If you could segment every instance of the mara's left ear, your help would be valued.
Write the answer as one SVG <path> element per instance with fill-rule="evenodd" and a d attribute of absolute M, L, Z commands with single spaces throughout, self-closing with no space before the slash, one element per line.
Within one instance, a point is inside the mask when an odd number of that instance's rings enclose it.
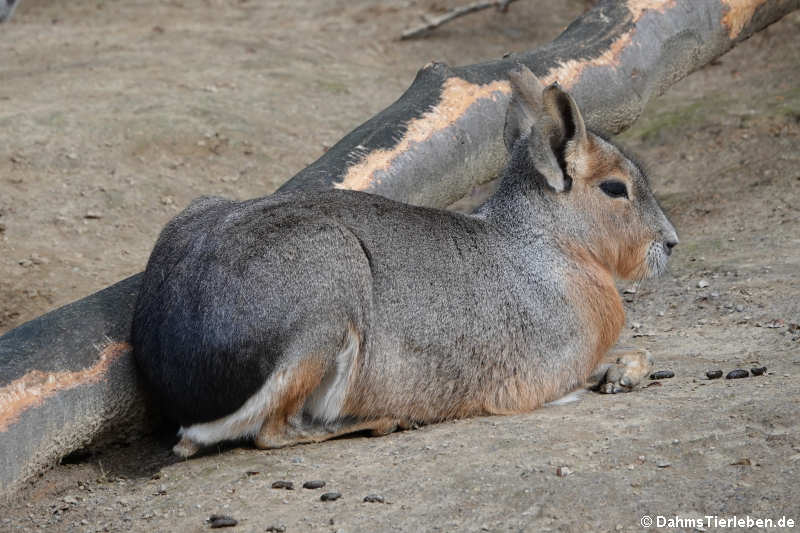
<path fill-rule="evenodd" d="M 577 105 L 573 98 L 556 83 L 545 88 L 542 96 L 544 108 L 555 124 L 554 128 L 550 132 L 552 136 L 550 141 L 555 152 L 561 156 L 567 167 L 563 170 L 571 177 L 577 177 L 575 171 L 579 169 L 581 162 L 588 156 L 588 137 L 586 127 L 583 118 Z"/>
<path fill-rule="evenodd" d="M 551 117 L 543 101 L 543 86 L 533 73 L 526 66 L 520 65 L 519 68 L 509 73 L 509 77 L 512 93 L 506 116 L 504 131 L 504 141 L 510 154 L 520 139 L 526 139 L 528 152 L 535 168 L 544 178 L 548 185 L 558 192 L 564 191 L 566 183 L 556 154 L 550 140 L 558 135 L 554 131 L 560 127 Z"/>

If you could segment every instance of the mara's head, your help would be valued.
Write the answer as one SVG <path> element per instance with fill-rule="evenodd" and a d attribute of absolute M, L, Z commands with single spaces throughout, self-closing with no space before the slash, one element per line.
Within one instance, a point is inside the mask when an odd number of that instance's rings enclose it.
<path fill-rule="evenodd" d="M 580 112 L 573 98 L 556 84 L 544 87 L 528 68 L 522 67 L 509 75 L 512 94 L 506 118 L 504 140 L 511 154 L 511 171 L 516 178 L 531 182 L 530 194 L 536 195 L 534 206 L 548 211 L 559 239 L 575 253 L 589 254 L 618 277 L 625 279 L 639 279 L 663 274 L 672 248 L 679 242 L 675 230 L 661 209 L 651 191 L 646 176 L 639 166 L 608 141 L 587 130 Z"/>

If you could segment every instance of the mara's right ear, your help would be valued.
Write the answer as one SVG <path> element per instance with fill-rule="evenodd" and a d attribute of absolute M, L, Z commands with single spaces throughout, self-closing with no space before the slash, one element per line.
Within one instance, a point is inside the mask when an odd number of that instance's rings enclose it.
<path fill-rule="evenodd" d="M 504 141 L 510 154 L 519 138 L 527 138 L 530 159 L 538 172 L 543 175 L 548 185 L 558 192 L 565 191 L 565 178 L 553 148 L 552 140 L 560 128 L 547 108 L 543 99 L 544 87 L 532 72 L 522 64 L 519 69 L 508 73 L 512 92 L 506 116 L 504 131 Z"/>

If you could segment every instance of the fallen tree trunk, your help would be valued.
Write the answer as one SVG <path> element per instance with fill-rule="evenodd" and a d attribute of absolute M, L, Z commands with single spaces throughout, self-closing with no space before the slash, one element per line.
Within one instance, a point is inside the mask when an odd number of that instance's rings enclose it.
<path fill-rule="evenodd" d="M 603 2 L 576 20 L 552 42 L 533 51 L 509 56 L 501 60 L 455 68 L 433 63 L 424 68 L 399 100 L 353 131 L 320 158 L 281 187 L 286 190 L 318 186 L 364 190 L 419 205 L 446 206 L 463 196 L 475 185 L 494 179 L 505 163 L 505 149 L 502 142 L 502 124 L 509 91 L 506 73 L 522 62 L 546 83 L 557 81 L 571 92 L 583 111 L 588 128 L 613 133 L 621 132 L 638 118 L 648 101 L 694 70 L 716 58 L 736 44 L 800 6 L 799 0 L 629 0 L 616 2 Z"/>
<path fill-rule="evenodd" d="M 456 68 L 434 63 L 423 68 L 408 90 L 396 102 L 347 135 L 326 154 L 287 182 L 281 190 L 337 187 L 364 190 L 407 202 L 431 206 L 446 206 L 463 196 L 475 185 L 494 179 L 506 161 L 501 128 L 509 91 L 506 73 L 522 62 L 548 83 L 557 80 L 577 98 L 590 127 L 615 133 L 632 124 L 652 97 L 746 38 L 800 6 L 800 0 L 629 0 L 602 3 L 572 23 L 556 40 L 536 50 L 485 63 Z M 144 401 L 134 370 L 128 338 L 132 310 L 141 277 L 136 275 L 100 292 L 52 312 L 19 327 L 0 338 L 0 484 L 7 492 L 46 466 L 115 427 L 140 432 L 146 421 Z"/>

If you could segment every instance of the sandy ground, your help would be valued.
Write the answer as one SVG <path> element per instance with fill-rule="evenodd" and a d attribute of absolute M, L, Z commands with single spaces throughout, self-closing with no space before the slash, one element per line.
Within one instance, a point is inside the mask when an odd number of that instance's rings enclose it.
<path fill-rule="evenodd" d="M 651 349 L 659 367 L 677 375 L 626 395 L 588 395 L 575 404 L 544 408 L 525 416 L 482 418 L 430 426 L 379 438 L 357 437 L 269 452 L 231 447 L 185 462 L 168 455 L 169 438 L 148 437 L 71 457 L 0 508 L 0 530 L 107 531 L 202 531 L 210 514 L 228 514 L 240 521 L 234 531 L 263 531 L 282 524 L 289 531 L 641 531 L 641 516 L 695 518 L 707 515 L 800 520 L 800 418 L 800 38 L 800 13 L 795 13 L 685 80 L 650 105 L 644 117 L 620 139 L 649 165 L 653 187 L 682 236 L 668 275 L 625 294 L 629 322 L 621 341 Z M 0 27 L 0 332 L 141 270 L 161 226 L 195 196 L 214 193 L 242 199 L 269 193 L 350 130 L 398 97 L 419 67 L 432 60 L 465 65 L 549 41 L 585 8 L 583 0 L 515 2 L 508 17 L 490 11 L 460 20 L 422 41 L 398 42 L 395 38 L 421 15 L 457 2 L 399 1 L 258 2 L 254 0 L 56 2 L 25 0 L 10 24 Z M 767 375 L 738 380 L 706 380 L 705 371 L 767 366 Z M 293 480 L 295 491 L 271 489 L 275 480 Z M 302 482 L 325 479 L 324 490 L 301 489 Z M 338 501 L 321 502 L 320 493 L 331 490 L 342 493 Z M 380 495 L 385 503 L 364 503 L 368 494 Z"/>

